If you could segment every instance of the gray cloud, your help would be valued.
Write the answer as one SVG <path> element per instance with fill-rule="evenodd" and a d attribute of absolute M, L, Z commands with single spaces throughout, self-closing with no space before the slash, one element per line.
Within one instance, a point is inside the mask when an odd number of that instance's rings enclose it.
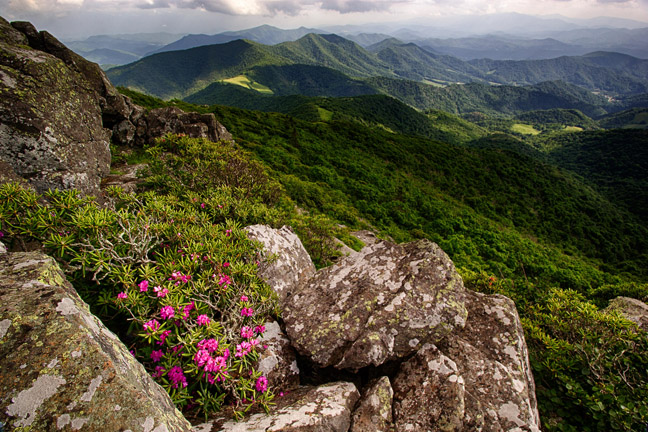
<path fill-rule="evenodd" d="M 386 11 L 396 3 L 392 1 L 372 0 L 322 0 L 321 5 L 322 9 L 336 11 L 343 13 L 363 12 Z"/>

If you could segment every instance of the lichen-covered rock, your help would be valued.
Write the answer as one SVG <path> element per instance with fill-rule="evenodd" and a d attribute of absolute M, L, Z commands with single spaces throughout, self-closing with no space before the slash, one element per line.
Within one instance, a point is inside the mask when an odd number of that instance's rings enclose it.
<path fill-rule="evenodd" d="M 281 305 L 285 299 L 298 290 L 315 274 L 315 266 L 300 240 L 292 230 L 285 226 L 280 229 L 275 229 L 265 225 L 254 225 L 245 228 L 248 233 L 248 238 L 258 241 L 263 244 L 265 256 L 259 266 L 259 275 L 277 292 Z"/>
<path fill-rule="evenodd" d="M 62 60 L 50 54 L 31 48 L 24 43 L 30 39 L 0 18 L 0 89 L 0 153 L 16 174 L 27 179 L 39 192 L 50 188 L 65 189 L 75 188 L 86 194 L 99 195 L 99 183 L 102 177 L 109 172 L 110 156 L 109 144 L 110 134 L 102 125 L 102 111 L 94 91 L 83 75 L 67 66 Z M 15 44 L 22 38 L 22 44 Z"/>
<path fill-rule="evenodd" d="M 393 380 L 394 398 L 394 424 L 397 432 L 412 431 L 442 431 L 447 432 L 469 430 L 464 428 L 463 420 L 465 416 L 465 398 L 466 390 L 464 380 L 459 371 L 457 364 L 451 359 L 440 352 L 436 346 L 428 344 L 418 351 L 416 355 L 402 364 L 401 368 Z"/>
<path fill-rule="evenodd" d="M 369 382 L 364 390 L 358 405 L 352 416 L 352 424 L 350 432 L 390 432 L 393 418 L 392 413 L 393 391 L 388 377 L 385 376 Z"/>
<path fill-rule="evenodd" d="M 149 141 L 169 133 L 184 134 L 193 138 L 205 138 L 211 141 L 228 140 L 232 139 L 231 135 L 221 123 L 217 122 L 213 114 L 186 113 L 179 108 L 171 107 L 152 109 L 146 118 L 147 128 L 147 135 Z"/>
<path fill-rule="evenodd" d="M 345 382 L 336 382 L 316 387 L 303 387 L 283 397 L 275 399 L 277 406 L 268 414 L 255 414 L 239 422 L 231 420 L 227 421 L 223 418 L 194 427 L 193 432 L 329 432 L 348 432 L 350 425 L 351 412 L 360 395 L 354 384 Z"/>
<path fill-rule="evenodd" d="M 299 375 L 300 371 L 296 359 L 296 354 L 289 341 L 276 321 L 272 321 L 265 324 L 266 331 L 260 339 L 261 345 L 264 349 L 260 353 L 260 358 L 258 363 L 257 370 L 267 377 L 275 393 L 284 392 L 291 390 L 299 385 Z"/>
<path fill-rule="evenodd" d="M 423 344 L 437 342 L 454 330 L 464 326 L 466 318 L 463 283 L 451 260 L 436 244 L 425 240 L 399 245 L 382 241 L 366 247 L 359 253 L 340 260 L 337 264 L 319 271 L 302 289 L 284 301 L 284 319 L 288 336 L 299 353 L 308 356 L 316 365 L 355 370 L 371 365 L 378 366 L 389 360 L 400 359 L 417 351 Z"/>
<path fill-rule="evenodd" d="M 620 313 L 627 319 L 637 324 L 639 328 L 645 331 L 648 331 L 648 305 L 641 301 L 633 298 L 620 296 L 614 299 L 610 300 L 609 305 L 606 309 L 608 311 L 615 311 Z"/>
<path fill-rule="evenodd" d="M 397 431 L 420 430 L 465 431 L 498 431 L 509 430 L 537 432 L 541 429 L 535 394 L 535 387 L 528 360 L 528 355 L 521 325 L 514 303 L 504 296 L 469 292 L 466 297 L 468 319 L 465 327 L 434 346 L 426 346 L 402 366 L 394 381 L 394 420 Z"/>
<path fill-rule="evenodd" d="M 0 255 L 8 253 L 7 252 L 7 250 L 5 245 L 1 242 L 0 243 Z"/>
<path fill-rule="evenodd" d="M 189 431 L 190 425 L 173 405 L 165 391 L 155 383 L 122 343 L 90 313 L 88 307 L 78 296 L 53 259 L 38 252 L 0 255 L 0 421 L 11 430 L 21 428 L 34 431 L 57 431 L 61 430 L 108 431 L 129 430 L 136 432 Z"/>

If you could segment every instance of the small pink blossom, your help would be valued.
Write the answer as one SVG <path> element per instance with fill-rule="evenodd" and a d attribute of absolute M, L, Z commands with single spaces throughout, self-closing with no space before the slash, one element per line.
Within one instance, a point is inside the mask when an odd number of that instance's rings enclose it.
<path fill-rule="evenodd" d="M 174 317 L 175 313 L 174 307 L 170 306 L 165 306 L 161 308 L 160 312 L 161 318 L 167 320 Z"/>
<path fill-rule="evenodd" d="M 245 295 L 242 295 L 240 299 L 241 301 L 246 302 L 250 299 Z"/>
<path fill-rule="evenodd" d="M 126 299 L 128 296 L 126 292 L 120 292 L 117 296 L 118 299 Z"/>
<path fill-rule="evenodd" d="M 166 330 L 162 332 L 160 336 L 160 341 L 156 343 L 159 345 L 163 345 L 166 339 L 169 335 L 171 332 L 170 330 Z"/>
<path fill-rule="evenodd" d="M 224 357 L 220 356 L 219 356 L 215 358 L 210 357 L 206 364 L 205 365 L 204 370 L 207 372 L 217 373 L 218 372 L 222 369 L 226 368 L 226 361 Z"/>
<path fill-rule="evenodd" d="M 209 353 L 214 352 L 218 350 L 218 346 L 219 346 L 218 340 L 211 338 L 213 339 L 204 339 L 199 342 L 198 341 L 197 347 L 200 349 L 206 349 Z"/>
<path fill-rule="evenodd" d="M 175 366 L 166 374 L 173 383 L 172 388 L 178 388 L 178 386 L 186 387 L 188 383 L 181 367 L 179 366 Z"/>
<path fill-rule="evenodd" d="M 140 292 L 146 292 L 148 291 L 149 283 L 147 280 L 142 280 L 138 285 L 140 289 Z"/>
<path fill-rule="evenodd" d="M 227 229 L 226 231 L 225 229 L 225 234 L 226 236 L 230 236 L 232 232 L 232 230 L 231 229 Z"/>
<path fill-rule="evenodd" d="M 262 376 L 258 378 L 256 382 L 255 387 L 257 391 L 262 393 L 266 391 L 268 387 L 268 381 L 266 377 Z"/>
<path fill-rule="evenodd" d="M 191 311 L 195 308 L 195 305 L 193 301 L 187 305 L 183 308 L 182 316 L 183 320 L 187 320 L 189 316 Z"/>
<path fill-rule="evenodd" d="M 254 330 L 255 333 L 260 335 L 264 333 L 266 330 L 265 326 L 263 325 L 259 325 L 255 327 Z"/>
<path fill-rule="evenodd" d="M 210 323 L 210 319 L 207 315 L 203 314 L 201 315 L 199 315 L 196 319 L 196 321 L 198 325 L 207 325 Z"/>
<path fill-rule="evenodd" d="M 201 209 L 202 207 L 203 209 L 207 206 L 206 205 L 205 203 L 201 203 L 200 207 L 201 205 Z"/>
<path fill-rule="evenodd" d="M 162 350 L 156 350 L 152 351 L 150 356 L 151 358 L 154 362 L 158 362 L 162 359 L 163 355 L 164 355 Z"/>
<path fill-rule="evenodd" d="M 155 372 L 150 375 L 154 378 L 158 378 L 162 376 L 164 374 L 165 370 L 162 366 L 156 366 L 155 368 Z"/>
<path fill-rule="evenodd" d="M 224 267 L 229 267 L 230 265 L 230 263 L 229 262 L 225 262 L 221 265 Z"/>
<path fill-rule="evenodd" d="M 170 291 L 166 288 L 162 288 L 161 286 L 156 286 L 153 291 L 157 293 L 157 297 L 165 297 L 169 292 Z"/>
<path fill-rule="evenodd" d="M 203 367 L 211 358 L 210 354 L 208 353 L 210 352 L 205 349 L 200 349 L 194 356 L 194 361 L 197 365 L 199 367 Z"/>
<path fill-rule="evenodd" d="M 245 326 L 241 328 L 241 337 L 247 339 L 254 337 L 254 332 L 251 327 Z"/>
<path fill-rule="evenodd" d="M 160 325 L 160 324 L 157 320 L 153 319 L 144 324 L 144 330 L 151 331 L 156 331 L 159 329 Z"/>
<path fill-rule="evenodd" d="M 253 315 L 254 311 L 252 308 L 247 308 L 243 307 L 241 311 L 241 316 L 246 317 L 250 317 Z"/>

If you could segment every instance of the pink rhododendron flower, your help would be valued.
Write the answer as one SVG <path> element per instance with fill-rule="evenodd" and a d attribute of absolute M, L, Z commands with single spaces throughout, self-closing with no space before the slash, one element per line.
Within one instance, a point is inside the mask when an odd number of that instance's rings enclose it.
<path fill-rule="evenodd" d="M 154 362 L 158 362 L 162 359 L 163 355 L 164 355 L 162 350 L 156 350 L 152 351 L 150 356 L 151 358 Z"/>
<path fill-rule="evenodd" d="M 126 299 L 128 296 L 126 292 L 120 292 L 117 296 L 118 299 Z"/>
<path fill-rule="evenodd" d="M 219 345 L 218 340 L 214 339 L 203 339 L 196 345 L 200 349 L 205 349 L 211 353 L 217 351 Z"/>
<path fill-rule="evenodd" d="M 203 314 L 201 315 L 199 315 L 196 319 L 196 321 L 198 325 L 207 325 L 210 323 L 210 319 L 207 315 Z"/>
<path fill-rule="evenodd" d="M 169 335 L 171 332 L 170 330 L 166 330 L 161 333 L 160 337 L 161 341 L 157 342 L 158 345 L 163 345 L 166 339 Z"/>
<path fill-rule="evenodd" d="M 148 291 L 149 283 L 147 280 L 142 280 L 138 285 L 140 289 L 140 292 L 146 292 Z"/>
<path fill-rule="evenodd" d="M 260 335 L 264 333 L 266 329 L 264 325 L 259 325 L 255 327 L 254 332 Z"/>
<path fill-rule="evenodd" d="M 194 361 L 197 365 L 199 367 L 203 367 L 211 358 L 211 357 L 208 351 L 204 349 L 200 349 L 194 356 Z"/>
<path fill-rule="evenodd" d="M 254 337 L 254 332 L 251 327 L 245 326 L 241 328 L 241 337 L 247 339 Z"/>
<path fill-rule="evenodd" d="M 148 331 L 155 331 L 159 329 L 160 325 L 160 324 L 157 320 L 153 319 L 144 324 L 144 329 Z"/>
<path fill-rule="evenodd" d="M 170 291 L 166 288 L 162 288 L 161 286 L 156 286 L 153 291 L 157 293 L 157 297 L 165 297 L 169 292 Z"/>
<path fill-rule="evenodd" d="M 252 344 L 246 341 L 245 341 L 240 344 L 237 345 L 236 350 L 235 357 L 242 357 L 246 355 L 252 350 L 253 346 Z"/>
<path fill-rule="evenodd" d="M 158 378 L 162 376 L 164 374 L 165 370 L 162 366 L 156 366 L 155 368 L 155 372 L 150 375 L 154 378 Z"/>
<path fill-rule="evenodd" d="M 246 302 L 249 300 L 247 296 L 243 295 L 242 295 L 240 299 L 241 301 Z"/>
<path fill-rule="evenodd" d="M 210 357 L 206 364 L 205 363 L 204 370 L 207 372 L 217 373 L 218 372 L 222 369 L 226 368 L 226 361 L 223 356 L 219 356 L 215 358 Z"/>
<path fill-rule="evenodd" d="M 174 366 L 167 374 L 167 375 L 173 384 L 172 387 L 174 388 L 178 388 L 178 386 L 187 387 L 187 381 L 182 369 L 180 366 Z"/>
<path fill-rule="evenodd" d="M 189 317 L 190 313 L 195 307 L 195 305 L 193 301 L 187 305 L 183 308 L 183 312 L 182 314 L 183 320 L 185 320 Z"/>
<path fill-rule="evenodd" d="M 175 314 L 175 309 L 171 306 L 165 306 L 161 308 L 160 313 L 161 317 L 166 320 L 167 319 L 173 318 Z"/>
<path fill-rule="evenodd" d="M 202 207 L 203 209 L 207 206 L 206 205 L 205 203 L 201 203 L 200 207 L 201 205 L 201 209 Z"/>
<path fill-rule="evenodd" d="M 254 310 L 251 308 L 242 308 L 241 312 L 241 316 L 246 317 L 251 317 L 253 314 Z"/>
<path fill-rule="evenodd" d="M 255 387 L 257 391 L 262 393 L 266 391 L 268 387 L 268 381 L 266 377 L 262 376 L 258 378 L 256 382 Z"/>

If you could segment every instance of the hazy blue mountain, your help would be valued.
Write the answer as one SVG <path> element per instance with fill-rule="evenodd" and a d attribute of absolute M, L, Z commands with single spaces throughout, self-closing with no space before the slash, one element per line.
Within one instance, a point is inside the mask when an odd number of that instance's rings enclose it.
<path fill-rule="evenodd" d="M 486 58 L 496 60 L 518 60 L 545 59 L 568 55 L 581 55 L 590 51 L 579 46 L 562 42 L 552 38 L 538 39 L 529 39 L 503 35 L 486 35 L 481 37 L 474 37 L 450 39 L 430 38 L 414 42 L 423 48 L 432 52 L 445 54 L 468 60 Z"/>
<path fill-rule="evenodd" d="M 156 52 L 162 52 L 186 49 L 208 45 L 226 43 L 238 39 L 245 39 L 268 45 L 273 45 L 284 42 L 290 41 L 294 41 L 310 33 L 325 33 L 321 30 L 302 27 L 297 29 L 285 30 L 268 25 L 263 25 L 253 28 L 236 31 L 228 31 L 213 35 L 197 34 L 190 34 L 179 40 L 157 50 Z"/>
<path fill-rule="evenodd" d="M 164 33 L 141 33 L 137 34 L 98 35 L 79 41 L 66 41 L 65 44 L 71 49 L 91 61 L 103 64 L 125 64 L 136 60 L 160 48 L 181 38 L 183 35 Z"/>
<path fill-rule="evenodd" d="M 489 74 L 493 81 L 505 84 L 526 85 L 536 84 L 540 82 L 561 80 L 591 90 L 619 94 L 638 94 L 648 92 L 648 60 L 643 60 L 616 53 L 593 53 L 587 56 L 561 57 L 553 59 L 518 61 L 481 59 L 468 62 L 484 73 Z M 625 67 L 616 63 L 621 59 L 626 64 L 633 67 Z"/>

